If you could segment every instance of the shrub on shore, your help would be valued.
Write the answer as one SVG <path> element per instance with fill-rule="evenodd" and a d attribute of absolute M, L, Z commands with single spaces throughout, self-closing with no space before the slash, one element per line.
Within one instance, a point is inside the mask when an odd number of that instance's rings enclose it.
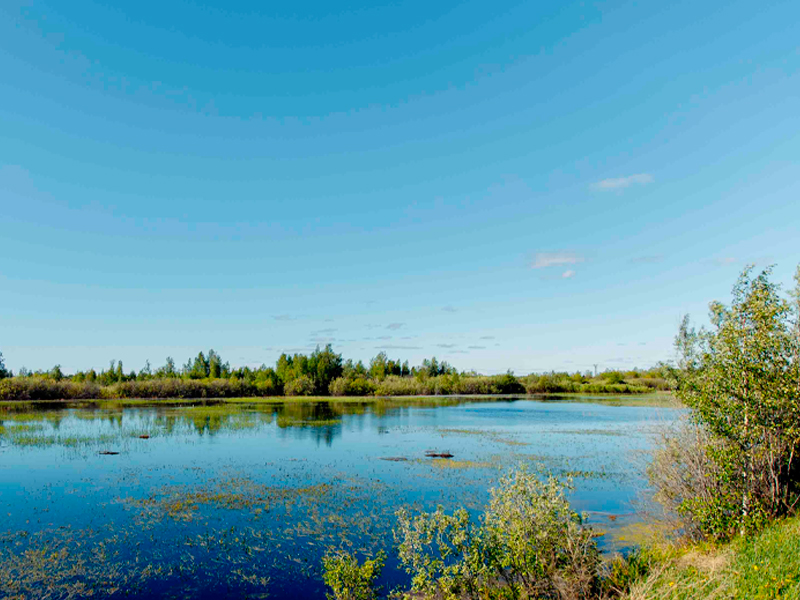
<path fill-rule="evenodd" d="M 677 383 L 677 395 L 691 410 L 691 422 L 676 434 L 666 437 L 650 469 L 650 477 L 657 491 L 656 496 L 680 521 L 681 529 L 695 539 L 709 538 L 724 540 L 759 529 L 772 520 L 792 514 L 800 507 L 800 268 L 796 274 L 797 285 L 792 302 L 781 297 L 778 286 L 769 281 L 769 268 L 753 278 L 747 268 L 733 289 L 733 302 L 729 308 L 719 303 L 711 303 L 712 330 L 694 330 L 685 318 L 676 342 L 682 360 L 674 373 Z"/>
<path fill-rule="evenodd" d="M 490 502 L 484 514 L 476 521 L 463 508 L 448 516 L 440 506 L 435 512 L 413 515 L 405 509 L 398 512 L 398 525 L 395 533 L 400 561 L 412 578 L 411 589 L 404 598 L 531 598 L 569 600 L 595 597 L 600 588 L 600 555 L 591 530 L 583 525 L 583 517 L 571 509 L 565 495 L 567 486 L 551 476 L 520 468 L 503 477 L 497 488 L 490 490 Z"/>

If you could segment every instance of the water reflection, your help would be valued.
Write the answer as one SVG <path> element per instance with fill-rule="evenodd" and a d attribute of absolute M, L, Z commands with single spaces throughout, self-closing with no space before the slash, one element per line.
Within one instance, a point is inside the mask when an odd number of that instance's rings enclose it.
<path fill-rule="evenodd" d="M 522 462 L 542 464 L 558 474 L 575 477 L 576 490 L 571 499 L 577 509 L 590 511 L 592 523 L 609 532 L 604 544 L 614 546 L 613 530 L 632 522 L 630 502 L 644 484 L 642 459 L 658 421 L 675 418 L 675 409 L 614 405 L 630 398 L 598 404 L 587 398 L 579 402 L 444 398 L 370 402 L 189 402 L 126 406 L 114 403 L 80 403 L 56 408 L 47 403 L 0 406 L 0 511 L 7 516 L 0 527 L 0 594 L 27 597 L 83 595 L 75 586 L 94 586 L 96 597 L 115 597 L 109 574 L 124 583 L 129 597 L 260 597 L 324 597 L 318 560 L 327 547 L 343 545 L 367 554 L 390 548 L 394 511 L 403 504 L 429 510 L 440 504 L 480 510 L 501 470 Z M 404 582 L 404 575 L 390 559 L 382 582 L 390 586 Z M 453 459 L 428 459 L 424 454 L 430 449 L 451 451 Z M 50 553 L 27 552 L 45 547 Z"/>

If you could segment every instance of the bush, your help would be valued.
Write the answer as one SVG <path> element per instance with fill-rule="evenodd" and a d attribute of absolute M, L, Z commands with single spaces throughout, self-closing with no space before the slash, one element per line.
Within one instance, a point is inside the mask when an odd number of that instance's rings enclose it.
<path fill-rule="evenodd" d="M 326 585 L 331 588 L 332 594 L 327 594 L 328 600 L 374 600 L 379 596 L 374 583 L 384 567 L 385 556 L 383 552 L 379 553 L 374 559 L 366 560 L 361 565 L 356 557 L 345 551 L 330 553 L 323 557 L 323 579 Z"/>
<path fill-rule="evenodd" d="M 51 378 L 38 377 L 21 377 L 9 378 L 0 380 L 0 400 L 59 400 L 92 399 L 101 398 L 104 390 L 96 384 L 88 382 L 78 383 L 65 380 L 56 381 Z"/>
<path fill-rule="evenodd" d="M 285 395 L 290 396 L 311 396 L 315 394 L 316 389 L 314 380 L 310 376 L 302 375 L 284 384 Z"/>
<path fill-rule="evenodd" d="M 331 382 L 329 389 L 330 396 L 366 396 L 374 393 L 376 386 L 375 382 L 362 377 L 349 378 L 341 377 Z"/>
<path fill-rule="evenodd" d="M 677 396 L 692 409 L 693 427 L 665 439 L 651 469 L 651 479 L 657 490 L 657 496 L 671 512 L 682 517 L 682 526 L 691 536 L 724 539 L 761 527 L 767 521 L 792 513 L 800 502 L 800 302 L 800 268 L 796 277 L 798 286 L 794 305 L 780 297 L 778 287 L 769 281 L 769 268 L 753 279 L 748 268 L 733 288 L 733 303 L 729 308 L 714 302 L 711 306 L 712 330 L 695 331 L 685 318 L 676 341 L 681 357 L 679 368 L 673 373 L 677 383 Z"/>
<path fill-rule="evenodd" d="M 424 381 L 414 378 L 395 376 L 389 376 L 376 384 L 375 394 L 379 396 L 400 396 L 423 395 L 430 395 L 434 392 L 432 386 L 427 385 L 428 379 Z"/>
<path fill-rule="evenodd" d="M 395 532 L 401 562 L 412 576 L 412 587 L 408 598 L 532 598 L 574 600 L 590 597 L 600 588 L 599 553 L 591 531 L 583 525 L 583 518 L 571 509 L 565 495 L 566 486 L 551 476 L 543 477 L 521 468 L 503 477 L 498 488 L 492 489 L 490 503 L 484 514 L 476 523 L 463 508 L 448 516 L 440 506 L 434 513 L 424 513 L 414 516 L 405 510 L 398 511 L 398 526 Z"/>

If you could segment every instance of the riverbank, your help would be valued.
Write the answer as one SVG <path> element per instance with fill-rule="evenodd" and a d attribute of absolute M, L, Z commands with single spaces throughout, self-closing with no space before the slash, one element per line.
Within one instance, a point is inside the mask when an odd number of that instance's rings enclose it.
<path fill-rule="evenodd" d="M 633 583 L 626 600 L 704 600 L 710 598 L 732 598 L 746 600 L 765 599 L 800 600 L 800 518 L 777 521 L 759 534 L 738 538 L 728 544 L 719 546 L 697 545 L 663 547 L 646 551 L 653 555 L 649 574 Z"/>

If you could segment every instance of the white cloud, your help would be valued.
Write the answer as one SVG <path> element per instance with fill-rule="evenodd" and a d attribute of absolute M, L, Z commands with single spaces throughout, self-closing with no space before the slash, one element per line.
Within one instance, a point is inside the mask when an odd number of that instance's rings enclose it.
<path fill-rule="evenodd" d="M 571 278 L 575 275 L 575 271 L 573 270 L 567 270 L 562 274 L 562 278 L 568 279 L 566 278 Z"/>
<path fill-rule="evenodd" d="M 453 313 L 457 312 L 457 309 L 454 307 L 450 305 L 449 305 L 442 308 L 443 311 Z"/>
<path fill-rule="evenodd" d="M 406 324 L 403 323 L 391 323 L 385 327 L 387 328 L 385 329 L 393 330 L 397 330 L 401 328 Z"/>
<path fill-rule="evenodd" d="M 636 174 L 624 177 L 604 179 L 591 185 L 591 187 L 596 190 L 604 191 L 622 189 L 629 187 L 634 184 L 648 184 L 654 182 L 654 178 L 651 174 L 643 173 L 641 174 Z"/>
<path fill-rule="evenodd" d="M 536 254 L 531 267 L 537 269 L 563 265 L 574 264 L 580 263 L 584 261 L 584 257 L 574 252 L 566 251 L 560 251 L 556 252 L 541 252 Z"/>

